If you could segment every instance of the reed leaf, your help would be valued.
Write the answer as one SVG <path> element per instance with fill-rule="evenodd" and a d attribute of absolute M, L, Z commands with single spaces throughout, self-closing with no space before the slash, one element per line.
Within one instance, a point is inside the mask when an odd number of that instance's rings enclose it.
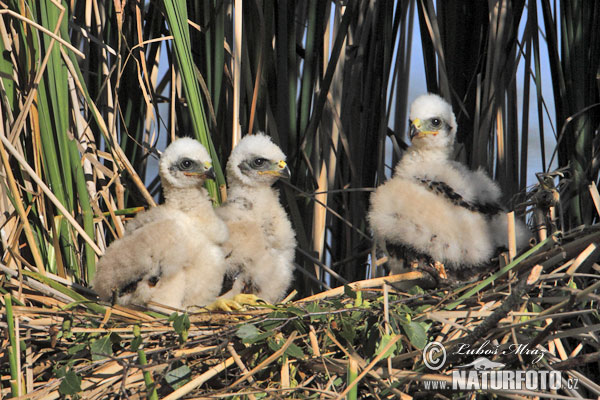
<path fill-rule="evenodd" d="M 213 161 L 213 167 L 217 177 L 216 186 L 209 181 L 207 185 L 212 198 L 218 203 L 220 202 L 220 191 L 217 189 L 225 184 L 225 179 L 211 138 L 203 100 L 201 96 L 199 87 L 194 70 L 194 65 L 192 61 L 190 38 L 187 21 L 187 8 L 185 4 L 181 2 L 172 0 L 164 0 L 162 4 L 165 10 L 166 16 L 173 39 L 173 43 L 178 67 L 181 74 L 184 92 L 186 96 L 188 106 L 193 124 L 192 125 L 197 139 L 208 149 Z"/>

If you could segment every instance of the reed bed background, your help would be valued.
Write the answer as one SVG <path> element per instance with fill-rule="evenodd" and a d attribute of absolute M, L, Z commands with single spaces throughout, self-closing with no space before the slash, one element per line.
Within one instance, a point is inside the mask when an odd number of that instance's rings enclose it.
<path fill-rule="evenodd" d="M 175 320 L 96 304 L 86 286 L 94 275 L 96 262 L 110 242 L 122 235 L 125 220 L 160 201 L 160 187 L 155 164 L 160 151 L 176 136 L 194 136 L 210 148 L 218 179 L 208 188 L 216 204 L 227 196 L 222 166 L 242 133 L 264 131 L 287 153 L 293 179 L 279 187 L 298 239 L 296 289 L 300 298 L 345 284 L 383 275 L 365 219 L 370 192 L 387 178 L 404 149 L 411 70 L 416 65 L 425 72 L 427 89 L 451 99 L 460 126 L 455 157 L 473 168 L 484 167 L 503 188 L 506 202 L 531 223 L 539 238 L 563 236 L 577 243 L 598 223 L 598 200 L 594 203 L 600 168 L 600 6 L 594 2 L 571 2 L 490 0 L 486 2 L 415 0 L 398 1 L 211 1 L 189 0 L 114 1 L 0 0 L 0 154 L 3 166 L 0 187 L 3 307 L 7 337 L 3 344 L 2 395 L 31 392 L 41 380 L 64 376 L 49 387 L 91 376 L 107 363 L 77 364 L 71 354 L 84 357 L 107 353 L 108 343 L 133 353 L 145 388 L 157 367 L 139 370 L 144 358 L 130 342 L 144 336 L 144 343 L 165 346 L 164 329 L 176 338 Z M 550 306 L 546 297 L 577 299 L 560 309 L 577 332 L 592 341 L 571 354 L 591 354 L 592 374 L 598 373 L 596 273 L 598 254 L 594 246 L 582 260 L 584 276 L 551 276 L 553 280 L 536 307 Z M 31 366 L 41 342 L 29 327 L 20 352 L 19 327 L 9 326 L 20 318 L 43 325 L 42 336 L 57 330 L 59 346 L 41 360 L 65 360 L 63 372 Z M 405 312 L 443 331 L 444 323 L 415 309 L 423 297 L 398 300 Z M 136 320 L 141 327 L 162 326 L 153 334 L 118 337 L 107 329 L 133 329 Z M 538 339 L 575 337 L 559 323 L 551 324 Z M 554 223 L 547 219 L 546 193 L 560 193 Z M 560 268 L 586 249 L 577 247 L 577 252 L 561 258 L 552 253 L 546 268 Z M 332 349 L 323 325 L 316 330 L 320 343 L 348 363 L 354 358 Z M 429 293 L 421 295 L 441 309 L 457 299 Z M 354 316 L 365 321 L 384 301 L 379 297 Z M 478 299 L 483 302 L 509 296 L 500 285 Z M 330 311 L 354 301 L 350 290 L 325 308 Z M 297 314 L 300 321 L 314 322 L 310 309 L 270 311 Z M 207 335 L 197 339 L 213 347 L 210 336 L 219 330 L 191 323 Z M 413 34 L 419 32 L 423 58 L 414 57 Z M 100 331 L 71 331 L 64 324 L 91 325 Z M 547 139 L 557 143 L 552 156 L 544 151 Z M 197 358 L 189 367 L 194 375 L 205 363 Z M 527 181 L 530 170 L 542 173 L 539 182 Z M 558 309 L 533 311 L 552 319 Z M 398 323 L 391 331 L 406 334 L 411 330 Z M 343 390 L 345 381 L 318 390 Z M 559 241 L 542 253 L 556 251 L 564 242 Z M 311 331 L 307 324 L 300 332 L 304 341 Z M 370 347 L 361 357 L 368 359 L 377 353 Z M 101 350 L 89 347 L 101 336 Z M 291 338 L 288 325 L 277 333 Z M 134 368 L 112 357 L 120 368 Z M 590 247 L 599 240 L 594 236 L 584 243 Z M 583 310 L 577 320 L 568 312 Z M 547 64 L 551 76 L 541 75 Z M 594 385 L 587 393 L 600 394 Z M 406 346 L 420 347 L 408 339 Z M 193 342 L 181 339 L 184 348 Z"/>

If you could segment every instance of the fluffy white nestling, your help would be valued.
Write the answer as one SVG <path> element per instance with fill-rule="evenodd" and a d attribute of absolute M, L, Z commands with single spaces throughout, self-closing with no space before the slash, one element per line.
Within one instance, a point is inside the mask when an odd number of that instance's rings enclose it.
<path fill-rule="evenodd" d="M 438 95 L 427 94 L 419 97 L 412 103 L 410 113 L 411 126 L 410 133 L 412 144 L 395 168 L 394 177 L 378 188 L 371 198 L 371 206 L 368 219 L 377 242 L 385 247 L 390 256 L 391 271 L 397 272 L 407 266 L 405 262 L 440 262 L 451 268 L 472 267 L 487 263 L 493 256 L 498 247 L 507 246 L 507 227 L 506 216 L 500 204 L 501 190 L 482 170 L 472 171 L 463 165 L 450 159 L 457 128 L 456 120 L 450 105 Z M 526 244 L 530 234 L 525 225 L 518 220 L 517 227 L 517 241 L 519 248 Z"/>
<path fill-rule="evenodd" d="M 214 178 L 210 157 L 204 146 L 191 138 L 181 138 L 170 144 L 164 152 L 159 162 L 159 171 L 166 203 L 141 213 L 127 225 L 125 235 L 112 243 L 98 263 L 96 276 L 93 282 L 93 288 L 103 300 L 108 300 L 115 294 L 117 303 L 145 305 L 150 301 L 178 308 L 207 305 L 213 302 L 219 293 L 224 275 L 224 256 L 221 246 L 228 238 L 227 226 L 215 213 L 207 192 L 202 185 L 207 178 Z"/>
<path fill-rule="evenodd" d="M 294 267 L 293 263 L 296 243 L 294 231 L 287 215 L 279 200 L 279 192 L 271 186 L 279 178 L 289 178 L 290 173 L 285 161 L 285 154 L 264 134 L 245 136 L 233 150 L 227 164 L 228 195 L 227 200 L 216 212 L 226 222 L 230 233 L 229 240 L 226 245 L 227 278 L 222 297 L 224 299 L 241 294 L 252 294 L 270 302 L 275 302 L 283 298 L 292 280 Z"/>

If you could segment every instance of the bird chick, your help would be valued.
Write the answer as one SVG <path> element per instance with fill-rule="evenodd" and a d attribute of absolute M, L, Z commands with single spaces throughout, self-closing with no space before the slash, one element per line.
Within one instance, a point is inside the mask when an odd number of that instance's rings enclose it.
<path fill-rule="evenodd" d="M 227 299 L 240 294 L 248 294 L 255 295 L 270 302 L 275 302 L 282 299 L 291 282 L 294 268 L 293 262 L 295 254 L 296 239 L 289 218 L 279 201 L 279 192 L 271 186 L 278 178 L 290 178 L 290 172 L 285 161 L 285 154 L 264 134 L 245 136 L 232 151 L 226 167 L 227 178 L 229 187 L 227 201 L 216 212 L 226 222 L 230 233 L 226 248 L 227 277 L 221 298 Z"/>
<path fill-rule="evenodd" d="M 209 154 L 199 142 L 190 138 L 181 138 L 170 144 L 164 152 L 159 162 L 159 172 L 165 198 L 165 203 L 141 213 L 126 226 L 126 235 L 110 244 L 97 266 L 97 273 L 92 285 L 102 300 L 109 300 L 115 294 L 117 303 L 144 305 L 151 301 L 172 307 L 183 309 L 192 306 L 206 305 L 214 301 L 219 293 L 224 274 L 224 256 L 221 246 L 228 238 L 227 226 L 215 213 L 207 192 L 202 186 L 205 180 L 214 177 Z"/>
<path fill-rule="evenodd" d="M 507 219 L 500 204 L 501 190 L 482 170 L 472 171 L 463 165 L 450 159 L 457 128 L 456 120 L 450 105 L 439 96 L 432 94 L 419 96 L 412 104 L 410 112 L 410 137 L 412 144 L 407 150 L 395 169 L 393 178 L 380 186 L 372 196 L 368 219 L 376 240 L 388 252 L 390 269 L 397 273 L 407 267 L 406 263 L 422 265 L 439 262 L 450 268 L 473 267 L 488 263 L 498 247 L 507 245 Z M 524 223 L 517 223 L 517 237 L 519 246 L 525 245 L 530 235 Z"/>

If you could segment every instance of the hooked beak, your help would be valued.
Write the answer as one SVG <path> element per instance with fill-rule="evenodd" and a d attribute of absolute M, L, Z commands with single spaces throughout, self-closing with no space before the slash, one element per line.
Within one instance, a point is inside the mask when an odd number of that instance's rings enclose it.
<path fill-rule="evenodd" d="M 411 122 L 409 133 L 409 134 L 411 141 L 416 137 L 422 137 L 426 135 L 436 135 L 440 132 L 438 131 L 429 131 L 423 130 L 423 124 L 421 120 L 417 118 Z"/>
<path fill-rule="evenodd" d="M 279 178 L 288 179 L 292 176 L 291 175 L 289 168 L 286 163 L 285 161 L 281 160 L 275 164 L 273 164 L 273 168 L 268 170 L 258 172 L 262 175 L 262 174 L 273 175 Z"/>
<path fill-rule="evenodd" d="M 214 169 L 211 167 L 205 171 L 203 175 L 204 179 L 209 179 L 216 180 L 216 175 Z"/>
<path fill-rule="evenodd" d="M 211 179 L 215 180 L 216 176 L 213 167 L 212 169 L 212 165 L 209 161 L 204 163 L 204 168 L 203 170 L 191 171 L 184 172 L 184 175 L 189 176 L 196 176 L 206 180 L 207 179 Z"/>
<path fill-rule="evenodd" d="M 411 122 L 410 126 L 409 135 L 411 140 L 411 142 L 413 138 L 418 135 L 419 131 L 417 125 L 420 127 L 420 121 L 419 119 L 415 119 L 415 120 Z"/>
<path fill-rule="evenodd" d="M 290 179 L 291 175 L 291 173 L 289 167 L 286 165 L 284 168 L 279 170 L 278 172 L 278 176 L 281 178 L 286 179 Z"/>

